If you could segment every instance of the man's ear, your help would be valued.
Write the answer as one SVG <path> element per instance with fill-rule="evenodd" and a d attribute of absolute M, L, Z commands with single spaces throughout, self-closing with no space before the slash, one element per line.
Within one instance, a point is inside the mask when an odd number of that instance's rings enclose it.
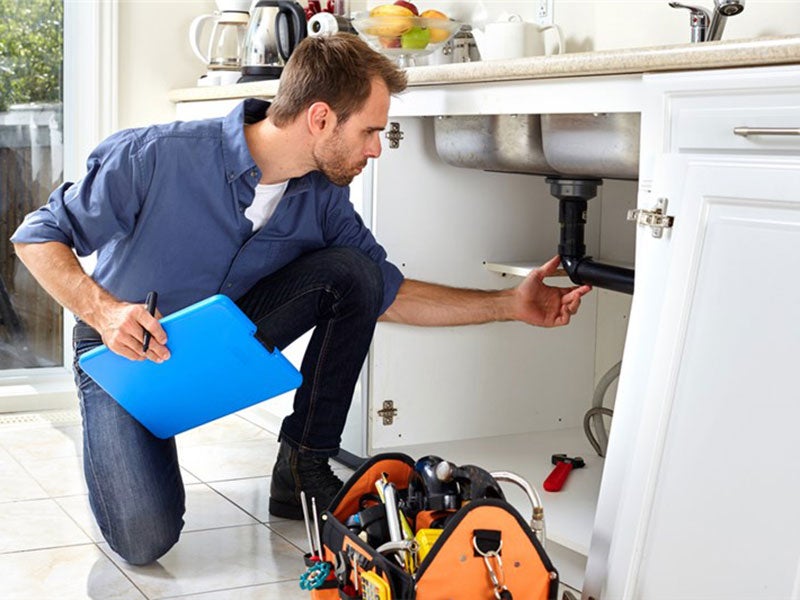
<path fill-rule="evenodd" d="M 313 134 L 322 133 L 326 131 L 331 131 L 336 127 L 337 119 L 335 114 L 327 103 L 323 102 L 316 102 L 311 105 L 307 111 L 307 115 L 308 127 Z"/>

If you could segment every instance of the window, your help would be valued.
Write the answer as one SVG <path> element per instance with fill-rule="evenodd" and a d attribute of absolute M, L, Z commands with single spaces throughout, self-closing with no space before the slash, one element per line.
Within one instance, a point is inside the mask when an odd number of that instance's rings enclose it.
<path fill-rule="evenodd" d="M 62 366 L 64 358 L 63 311 L 37 284 L 15 256 L 9 238 L 25 214 L 44 204 L 51 190 L 63 181 L 63 119 L 62 82 L 63 60 L 63 0 L 0 0 L 0 370 Z"/>
<path fill-rule="evenodd" d="M 67 0 L 0 0 L 0 230 L 0 275 L 6 289 L 0 291 L 0 412 L 74 406 L 76 400 L 71 371 L 71 343 L 72 317 L 46 295 L 14 256 L 8 238 L 26 213 L 45 202 L 50 192 L 64 179 L 74 181 L 84 174 L 86 158 L 93 147 L 116 128 L 117 52 L 117 0 L 90 2 Z"/>

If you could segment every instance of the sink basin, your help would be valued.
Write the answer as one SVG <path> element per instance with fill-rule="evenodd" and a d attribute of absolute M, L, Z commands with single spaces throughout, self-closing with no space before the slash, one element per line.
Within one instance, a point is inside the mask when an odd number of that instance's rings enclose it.
<path fill-rule="evenodd" d="M 638 179 L 639 166 L 640 113 L 593 113 L 589 114 L 545 114 L 541 118 L 543 149 L 547 163 L 558 173 L 567 175 L 619 179 Z"/>
<path fill-rule="evenodd" d="M 554 173 L 545 159 L 542 144 L 540 115 L 468 115 L 466 116 L 442 116 L 434 118 L 434 133 L 437 152 L 442 160 L 453 166 L 493 171 L 516 172 L 549 175 Z"/>
<path fill-rule="evenodd" d="M 485 170 L 550 175 L 562 175 L 619 179 L 638 179 L 639 165 L 640 113 L 603 113 L 599 114 L 492 115 L 442 116 L 434 118 L 434 132 L 436 148 L 441 159 L 452 166 Z"/>

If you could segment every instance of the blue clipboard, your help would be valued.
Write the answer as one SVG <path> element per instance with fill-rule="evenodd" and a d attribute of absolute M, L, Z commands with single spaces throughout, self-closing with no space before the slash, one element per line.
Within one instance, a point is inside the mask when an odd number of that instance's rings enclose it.
<path fill-rule="evenodd" d="M 171 353 L 171 358 L 160 364 L 150 361 L 133 361 L 112 352 L 104 345 L 93 349 L 79 358 L 80 367 L 135 418 L 157 437 L 166 438 L 299 387 L 303 377 L 277 349 L 270 351 L 255 337 L 256 327 L 230 299 L 223 295 L 215 295 L 167 316 L 160 321 L 168 337 L 167 346 Z"/>

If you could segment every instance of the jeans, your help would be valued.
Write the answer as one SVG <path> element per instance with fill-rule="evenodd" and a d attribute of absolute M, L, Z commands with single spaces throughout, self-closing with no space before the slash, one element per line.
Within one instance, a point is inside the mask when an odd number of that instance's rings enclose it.
<path fill-rule="evenodd" d="M 296 392 L 292 414 L 283 421 L 280 436 L 289 446 L 324 456 L 333 456 L 337 451 L 357 379 L 368 351 L 383 298 L 383 281 L 379 267 L 361 251 L 349 248 L 331 248 L 308 253 L 254 285 L 237 303 L 258 328 L 259 337 L 282 349 L 311 328 L 315 328 L 302 362 L 303 383 Z M 174 438 L 163 440 L 155 437 L 125 411 L 78 367 L 77 358 L 102 342 L 96 331 L 79 321 L 74 330 L 75 375 L 84 427 L 84 468 L 91 508 L 103 535 L 113 550 L 129 563 L 140 565 L 155 561 L 176 543 L 183 525 L 185 497 Z"/>

